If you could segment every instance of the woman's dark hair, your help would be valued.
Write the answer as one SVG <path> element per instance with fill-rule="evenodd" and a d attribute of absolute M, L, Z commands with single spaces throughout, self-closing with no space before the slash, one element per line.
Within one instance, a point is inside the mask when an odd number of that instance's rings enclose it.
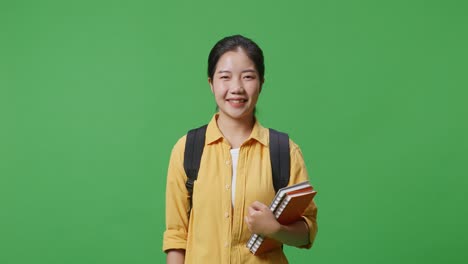
<path fill-rule="evenodd" d="M 208 77 L 213 79 L 214 73 L 216 69 L 217 62 L 223 54 L 229 51 L 235 51 L 236 49 L 241 48 L 253 62 L 259 75 L 261 83 L 264 79 L 264 72 L 265 70 L 263 53 L 259 46 L 254 42 L 252 40 L 241 35 L 232 35 L 224 38 L 217 42 L 210 52 L 208 59 Z"/>

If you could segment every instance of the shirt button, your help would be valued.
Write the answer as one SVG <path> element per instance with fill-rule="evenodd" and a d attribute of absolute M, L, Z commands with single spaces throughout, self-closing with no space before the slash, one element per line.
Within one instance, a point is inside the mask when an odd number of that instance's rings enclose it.
<path fill-rule="evenodd" d="M 226 241 L 224 246 L 227 248 L 229 245 L 228 241 L 227 243 Z"/>
<path fill-rule="evenodd" d="M 225 161 L 226 165 L 230 165 L 230 160 L 227 160 Z"/>
<path fill-rule="evenodd" d="M 231 188 L 230 187 L 229 183 L 228 185 L 227 183 L 225 187 L 227 188 L 225 189 L 227 189 Z"/>
<path fill-rule="evenodd" d="M 227 211 L 225 214 L 226 219 L 227 218 L 229 218 L 229 213 Z"/>

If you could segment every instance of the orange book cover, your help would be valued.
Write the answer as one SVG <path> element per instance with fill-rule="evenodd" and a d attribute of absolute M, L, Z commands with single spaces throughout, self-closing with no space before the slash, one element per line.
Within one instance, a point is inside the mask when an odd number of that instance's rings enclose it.
<path fill-rule="evenodd" d="M 309 182 L 308 181 L 304 181 L 297 184 L 292 185 L 282 188 L 277 192 L 270 205 L 270 209 L 272 212 L 276 212 L 279 206 L 287 194 L 291 194 L 301 192 L 308 190 L 312 190 L 312 188 Z M 260 237 L 258 234 L 252 234 L 246 245 L 251 250 L 255 243 L 259 244 L 264 239 L 260 239 L 260 241 L 258 241 Z"/>
<path fill-rule="evenodd" d="M 289 195 L 288 194 L 285 201 L 285 205 L 281 204 L 279 210 L 283 211 L 277 211 L 275 214 L 279 223 L 286 225 L 294 222 L 300 219 L 305 210 L 308 206 L 312 200 L 316 193 L 313 189 L 306 192 Z"/>
<path fill-rule="evenodd" d="M 311 187 L 291 192 L 287 194 L 274 213 L 277 218 L 279 223 L 283 225 L 287 225 L 299 220 L 307 207 L 309 205 L 316 193 Z M 264 253 L 281 246 L 281 243 L 273 239 L 269 238 L 259 238 L 254 245 L 254 255 L 256 255 Z M 258 247 L 255 251 L 255 247 Z"/>

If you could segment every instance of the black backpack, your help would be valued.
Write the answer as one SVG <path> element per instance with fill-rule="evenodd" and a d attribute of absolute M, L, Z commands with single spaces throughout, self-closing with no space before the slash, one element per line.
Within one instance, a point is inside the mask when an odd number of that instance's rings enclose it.
<path fill-rule="evenodd" d="M 270 142 L 269 146 L 271 162 L 273 182 L 275 192 L 288 185 L 290 176 L 290 159 L 289 136 L 285 133 L 280 132 L 270 128 L 269 130 Z M 200 167 L 201 157 L 202 156 L 205 142 L 205 137 L 207 125 L 190 130 L 187 135 L 184 156 L 184 167 L 187 177 L 186 187 L 189 193 L 190 208 L 192 204 L 193 185 L 198 176 L 198 172 Z"/>

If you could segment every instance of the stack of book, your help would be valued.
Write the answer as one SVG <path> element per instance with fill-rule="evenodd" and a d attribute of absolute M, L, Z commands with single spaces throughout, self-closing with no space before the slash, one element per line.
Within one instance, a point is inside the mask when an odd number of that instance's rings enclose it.
<path fill-rule="evenodd" d="M 280 224 L 287 225 L 300 220 L 302 215 L 312 200 L 316 193 L 308 181 L 305 181 L 300 183 L 282 188 L 278 191 L 271 204 L 270 208 Z M 281 243 L 273 239 L 254 234 L 253 234 L 247 242 L 247 246 L 252 254 L 257 255 L 271 250 L 281 246 Z"/>

